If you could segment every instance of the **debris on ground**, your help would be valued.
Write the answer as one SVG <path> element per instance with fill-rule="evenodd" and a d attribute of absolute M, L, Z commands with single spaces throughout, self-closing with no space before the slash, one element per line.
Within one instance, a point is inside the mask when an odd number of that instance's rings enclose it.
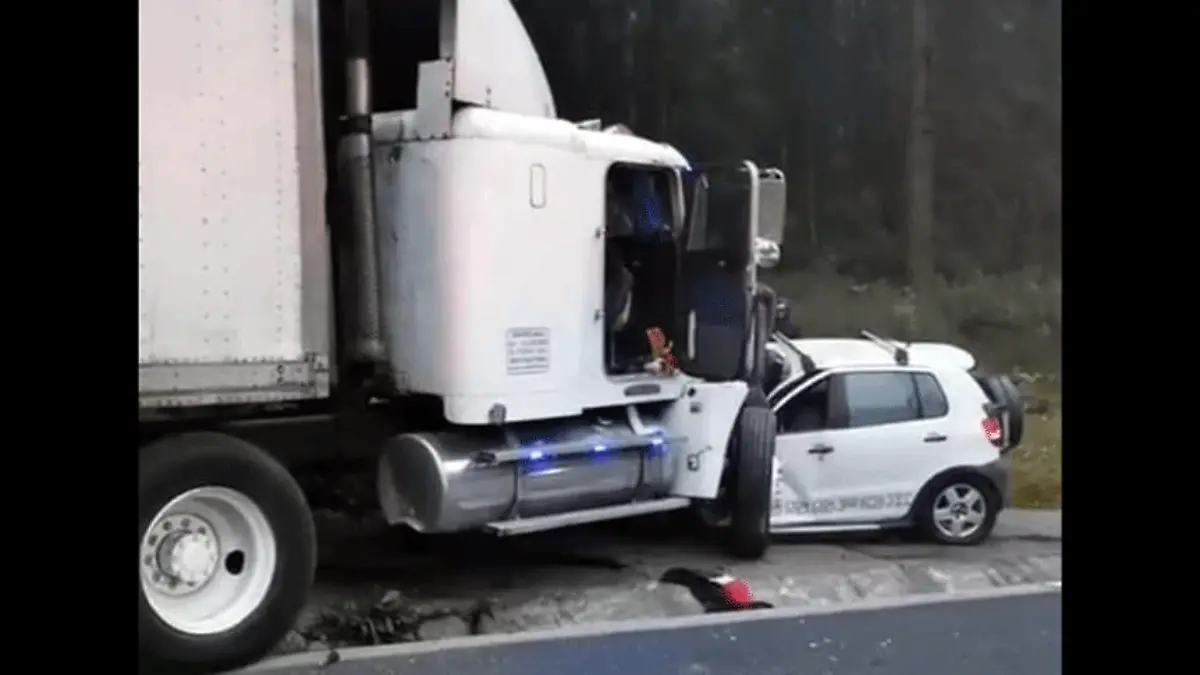
<path fill-rule="evenodd" d="M 485 600 L 465 602 L 456 607 L 423 608 L 403 596 L 399 591 L 387 590 L 377 600 L 360 602 L 347 602 L 339 606 L 322 610 L 313 622 L 299 633 L 310 645 L 316 644 L 329 647 L 366 646 L 411 642 L 457 636 L 482 634 L 483 619 L 495 616 L 493 602 Z"/>

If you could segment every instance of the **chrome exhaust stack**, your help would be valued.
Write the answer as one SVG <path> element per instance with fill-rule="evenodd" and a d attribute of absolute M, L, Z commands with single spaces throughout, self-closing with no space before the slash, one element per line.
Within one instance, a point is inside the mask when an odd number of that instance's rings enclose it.
<path fill-rule="evenodd" d="M 354 362 L 376 364 L 384 362 L 386 355 L 382 335 L 380 284 L 372 157 L 372 105 L 369 48 L 369 23 L 368 0 L 345 0 L 346 76 L 346 105 L 343 134 L 339 140 L 338 155 L 340 181 L 350 223 L 349 269 L 346 274 L 352 281 L 348 294 L 352 308 L 353 324 L 347 332 L 349 338 L 349 356 Z"/>

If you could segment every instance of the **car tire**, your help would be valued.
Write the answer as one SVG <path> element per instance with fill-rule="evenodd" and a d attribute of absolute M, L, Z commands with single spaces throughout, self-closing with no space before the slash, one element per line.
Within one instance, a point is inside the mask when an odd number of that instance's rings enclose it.
<path fill-rule="evenodd" d="M 300 486 L 280 463 L 256 446 L 239 439 L 218 433 L 196 432 L 163 437 L 139 451 L 139 671 L 196 673 L 226 670 L 248 665 L 267 654 L 285 636 L 304 607 L 316 569 L 316 538 L 313 520 Z"/>
<path fill-rule="evenodd" d="M 731 442 L 733 459 L 731 463 L 732 473 L 729 489 L 729 527 L 726 533 L 728 552 L 741 559 L 756 560 L 763 557 L 770 543 L 769 527 L 776 425 L 774 413 L 766 404 L 765 398 L 760 393 L 744 406 L 739 416 Z"/>
<path fill-rule="evenodd" d="M 924 491 L 916 510 L 916 523 L 918 531 L 925 537 L 943 545 L 962 546 L 975 546 L 986 540 L 994 529 L 1001 506 L 1000 494 L 988 479 L 970 474 L 959 474 L 939 481 Z"/>

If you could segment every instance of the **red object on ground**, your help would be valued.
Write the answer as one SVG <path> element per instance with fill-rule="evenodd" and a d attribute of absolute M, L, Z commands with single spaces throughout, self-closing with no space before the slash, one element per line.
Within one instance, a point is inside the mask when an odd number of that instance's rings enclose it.
<path fill-rule="evenodd" d="M 772 608 L 772 603 L 755 600 L 748 584 L 740 579 L 717 571 L 704 571 L 678 567 L 667 569 L 659 579 L 660 583 L 668 583 L 686 588 L 699 603 L 706 613 L 760 609 Z"/>
<path fill-rule="evenodd" d="M 748 608 L 754 604 L 753 596 L 750 587 L 742 580 L 729 576 L 722 576 L 713 580 L 721 586 L 721 592 L 726 601 L 731 605 L 740 608 Z"/>

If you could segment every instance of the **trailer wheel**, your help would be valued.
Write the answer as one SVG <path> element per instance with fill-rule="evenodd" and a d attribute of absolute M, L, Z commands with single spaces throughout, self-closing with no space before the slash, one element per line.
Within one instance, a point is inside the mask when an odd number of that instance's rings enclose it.
<path fill-rule="evenodd" d="M 738 419 L 733 445 L 732 480 L 730 484 L 730 526 L 727 532 L 729 550 L 735 556 L 745 559 L 760 559 L 765 553 L 770 541 L 769 521 L 772 485 L 772 470 L 775 447 L 775 416 L 760 393 L 755 397 L 753 392 Z"/>
<path fill-rule="evenodd" d="M 142 666 L 188 672 L 224 670 L 249 664 L 267 654 L 289 630 L 305 604 L 315 573 L 316 541 L 313 521 L 300 487 L 281 464 L 251 443 L 218 433 L 200 432 L 164 437 L 142 448 L 139 454 L 139 526 L 140 540 L 139 649 Z"/>

